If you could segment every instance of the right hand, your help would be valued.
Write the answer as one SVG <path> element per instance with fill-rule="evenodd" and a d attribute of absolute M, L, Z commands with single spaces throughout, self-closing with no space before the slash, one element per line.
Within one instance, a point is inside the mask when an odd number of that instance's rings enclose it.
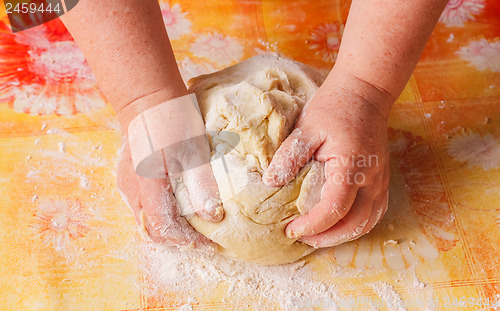
<path fill-rule="evenodd" d="M 181 246 L 200 248 L 211 246 L 212 242 L 207 238 L 193 229 L 187 221 L 181 216 L 178 204 L 169 178 L 146 178 L 138 175 L 135 170 L 131 158 L 131 152 L 127 137 L 122 135 L 123 147 L 117 173 L 117 185 L 127 199 L 129 205 L 133 211 L 139 226 L 143 226 L 153 241 Z M 192 207 L 199 216 L 211 222 L 219 222 L 224 216 L 219 197 L 218 188 L 209 163 L 210 153 L 208 141 L 196 140 L 195 145 L 184 148 L 173 154 L 169 154 L 169 158 L 176 160 L 180 163 L 190 161 L 206 164 L 191 169 L 184 174 L 184 182 L 189 192 Z M 119 118 L 123 129 L 127 128 L 128 122 L 122 120 L 132 120 L 133 116 L 124 117 L 119 114 Z M 179 120 L 179 122 L 186 122 L 186 120 Z M 175 123 L 168 126 L 175 126 Z"/>

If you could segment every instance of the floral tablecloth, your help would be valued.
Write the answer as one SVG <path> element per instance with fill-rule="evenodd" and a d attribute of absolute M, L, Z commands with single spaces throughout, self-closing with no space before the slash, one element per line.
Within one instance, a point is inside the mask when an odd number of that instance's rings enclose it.
<path fill-rule="evenodd" d="M 336 299 L 323 306 L 306 297 L 292 306 L 274 302 L 242 304 L 237 295 L 220 286 L 210 294 L 186 296 L 166 282 L 158 284 L 157 261 L 147 260 L 157 247 L 141 237 L 136 228 L 134 218 L 117 191 L 115 170 L 120 146 L 118 127 L 113 111 L 100 94 L 93 76 L 82 54 L 60 21 L 56 20 L 30 30 L 12 34 L 3 12 L 0 27 L 0 310 L 215 310 L 223 309 L 244 310 L 310 310 L 315 307 L 331 310 L 463 310 L 500 310 L 500 113 L 500 2 L 496 0 L 450 0 L 407 86 L 394 107 L 389 122 L 392 178 L 389 210 L 383 221 L 369 234 L 358 240 L 307 257 L 300 268 L 309 270 L 311 279 L 330 286 L 338 298 L 382 303 L 347 305 Z M 165 23 L 184 79 L 223 68 L 260 53 L 277 52 L 326 72 L 332 67 L 336 57 L 349 7 L 349 1 L 224 0 L 160 1 Z M 266 294 L 258 286 L 252 289 L 255 296 Z M 425 306 L 414 304 L 421 300 Z"/>

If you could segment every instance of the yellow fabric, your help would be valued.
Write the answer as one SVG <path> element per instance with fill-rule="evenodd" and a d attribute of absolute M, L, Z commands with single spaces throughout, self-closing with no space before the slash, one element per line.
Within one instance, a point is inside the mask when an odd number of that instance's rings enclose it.
<path fill-rule="evenodd" d="M 358 240 L 307 258 L 308 265 L 315 271 L 314 278 L 332 284 L 346 297 L 386 301 L 371 284 L 380 281 L 391 286 L 402 299 L 439 299 L 438 310 L 463 309 L 452 305 L 453 299 L 474 298 L 493 303 L 499 300 L 500 288 L 500 94 L 500 3 L 496 0 L 458 0 L 450 2 L 430 40 L 412 78 L 394 107 L 389 122 L 392 173 L 390 208 L 384 220 L 369 234 Z M 166 289 L 153 293 L 146 290 L 148 282 L 140 262 L 141 242 L 132 213 L 126 206 L 116 188 L 115 173 L 120 137 L 112 108 L 103 102 L 92 78 L 85 73 L 86 64 L 58 63 L 62 54 L 79 55 L 57 21 L 40 27 L 49 44 L 30 39 L 27 31 L 13 36 L 4 25 L 0 30 L 0 140 L 0 304 L 4 310 L 102 310 L 175 309 L 187 297 Z M 277 52 L 325 71 L 332 67 L 350 4 L 345 1 L 293 1 L 183 0 L 161 3 L 167 27 L 184 78 L 222 68 L 262 52 Z M 209 297 L 198 297 L 193 308 L 216 310 L 238 309 L 223 287 Z M 421 292 L 406 286 L 397 279 L 409 279 L 414 273 L 425 286 Z M 366 309 L 360 305 L 340 310 Z"/>

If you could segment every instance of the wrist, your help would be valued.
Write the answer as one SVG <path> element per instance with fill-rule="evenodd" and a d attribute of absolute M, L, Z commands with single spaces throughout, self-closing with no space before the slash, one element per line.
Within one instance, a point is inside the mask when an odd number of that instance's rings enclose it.
<path fill-rule="evenodd" d="M 115 108 L 117 117 L 119 121 L 121 128 L 123 134 L 127 133 L 129 123 L 138 115 L 142 112 L 162 103 L 188 94 L 187 88 L 185 86 L 180 88 L 172 89 L 163 88 L 152 93 L 144 95 L 120 107 Z"/>
<path fill-rule="evenodd" d="M 323 85 L 330 89 L 334 89 L 341 90 L 341 92 L 346 92 L 353 96 L 359 97 L 365 102 L 373 106 L 387 119 L 393 104 L 396 100 L 398 98 L 385 89 L 372 82 L 357 76 L 351 72 L 351 71 L 340 66 L 334 66 Z"/>

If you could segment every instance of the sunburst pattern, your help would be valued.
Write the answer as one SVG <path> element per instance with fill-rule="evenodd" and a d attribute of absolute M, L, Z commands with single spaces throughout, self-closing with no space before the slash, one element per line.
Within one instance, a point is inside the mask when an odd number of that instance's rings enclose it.
<path fill-rule="evenodd" d="M 381 222 L 368 234 L 355 241 L 349 242 L 336 247 L 332 251 L 334 260 L 342 266 L 352 266 L 362 269 L 366 268 L 399 270 L 414 266 L 423 260 L 432 260 L 438 257 L 440 251 L 447 251 L 455 245 L 457 239 L 454 224 L 454 217 L 448 205 L 435 162 L 431 160 L 432 154 L 429 144 L 420 137 L 415 137 L 411 133 L 390 129 L 391 166 L 391 178 L 389 194 L 390 198 L 388 211 Z"/>
<path fill-rule="evenodd" d="M 308 41 L 309 47 L 312 50 L 314 50 L 316 55 L 321 57 L 324 61 L 328 62 L 332 62 L 336 59 L 340 45 L 341 39 L 343 32 L 344 27 L 342 24 L 334 23 L 328 23 L 323 25 L 316 27 L 312 32 Z"/>
<path fill-rule="evenodd" d="M 194 42 L 190 45 L 190 50 L 195 56 L 207 59 L 219 65 L 228 65 L 233 62 L 241 60 L 243 53 L 243 48 L 234 37 L 226 36 L 219 33 L 211 33 L 213 34 L 202 35 L 198 36 Z"/>
<path fill-rule="evenodd" d="M 480 167 L 484 170 L 496 169 L 500 167 L 500 143 L 493 135 L 489 134 L 482 136 L 479 134 L 472 131 L 466 131 L 451 138 L 447 149 L 450 156 L 457 161 L 464 162 L 470 167 Z"/>
<path fill-rule="evenodd" d="M 94 77 L 83 55 L 69 33 L 59 19 L 57 19 L 40 26 L 13 34 L 10 30 L 5 20 L 0 21 L 0 50 L 3 56 L 0 65 L 0 97 L 8 101 L 10 106 L 18 112 L 29 113 L 33 115 L 47 115 L 51 114 L 68 115 L 88 112 L 105 106 L 105 102 L 98 88 Z"/>
<path fill-rule="evenodd" d="M 500 73 L 500 40 L 493 41 L 489 41 L 485 39 L 482 39 L 478 41 L 471 41 L 468 45 L 461 48 L 457 53 L 460 57 L 468 62 L 479 70 L 490 70 L 494 72 Z"/>
<path fill-rule="evenodd" d="M 455 26 L 459 27 L 463 27 L 466 22 L 475 20 L 474 16 L 480 14 L 484 8 L 485 5 L 484 0 L 450 0 L 446 6 L 439 20 L 442 23 L 449 27 Z"/>
<path fill-rule="evenodd" d="M 31 223 L 31 228 L 35 231 L 37 236 L 41 239 L 45 246 L 52 246 L 56 251 L 60 251 L 66 249 L 71 240 L 77 239 L 86 235 L 90 229 L 86 223 L 88 216 L 83 210 L 82 206 L 78 201 L 64 200 L 54 200 L 50 199 L 41 201 Z"/>
<path fill-rule="evenodd" d="M 183 61 L 179 63 L 179 67 L 181 75 L 185 83 L 187 83 L 191 78 L 204 74 L 208 74 L 213 72 L 216 70 L 213 66 L 208 63 L 201 64 L 193 62 L 191 59 L 186 57 Z"/>
<path fill-rule="evenodd" d="M 182 11 L 179 4 L 175 4 L 171 6 L 167 3 L 161 1 L 160 5 L 164 22 L 168 35 L 170 39 L 179 39 L 186 34 L 190 33 L 192 24 L 186 17 L 187 13 Z"/>

